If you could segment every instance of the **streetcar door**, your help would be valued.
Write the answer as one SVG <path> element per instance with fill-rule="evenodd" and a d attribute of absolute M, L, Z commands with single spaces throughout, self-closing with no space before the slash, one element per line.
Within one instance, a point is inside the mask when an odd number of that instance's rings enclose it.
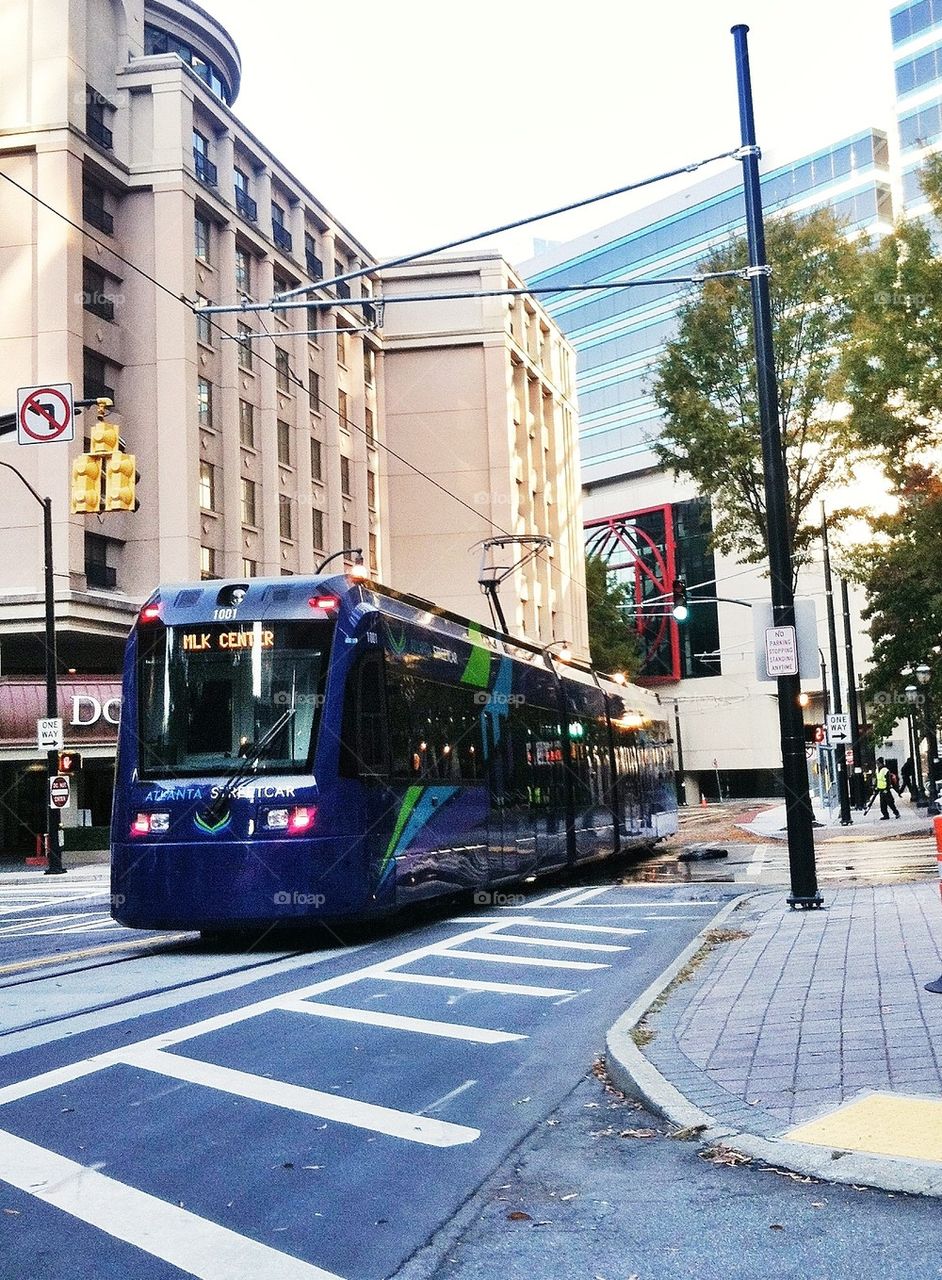
<path fill-rule="evenodd" d="M 390 751 L 387 707 L 382 653 L 366 652 L 356 662 L 348 678 L 341 752 L 341 772 L 344 776 L 359 779 L 361 812 L 357 817 L 357 826 L 363 834 L 365 864 L 368 869 L 370 886 L 383 902 L 394 898 L 394 875 L 386 885 L 384 860 L 393 829 L 397 804 L 395 792 L 390 785 Z"/>

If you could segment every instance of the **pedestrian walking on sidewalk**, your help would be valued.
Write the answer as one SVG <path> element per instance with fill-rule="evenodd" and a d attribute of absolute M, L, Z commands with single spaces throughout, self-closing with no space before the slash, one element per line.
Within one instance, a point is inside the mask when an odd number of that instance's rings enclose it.
<path fill-rule="evenodd" d="M 915 802 L 916 798 L 915 774 L 913 758 L 908 756 L 902 767 L 900 772 L 901 786 L 900 793 L 902 796 L 903 791 L 908 791 L 912 801 Z"/>
<path fill-rule="evenodd" d="M 877 761 L 876 781 L 875 785 L 881 811 L 881 820 L 889 820 L 889 811 L 891 808 L 895 817 L 899 820 L 900 816 L 893 795 L 893 784 L 896 779 L 881 756 Z"/>

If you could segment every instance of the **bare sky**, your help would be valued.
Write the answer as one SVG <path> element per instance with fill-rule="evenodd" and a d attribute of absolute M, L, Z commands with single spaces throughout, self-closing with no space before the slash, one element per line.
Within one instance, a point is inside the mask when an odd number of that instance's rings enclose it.
<path fill-rule="evenodd" d="M 438 0 L 263 0 L 198 0 L 230 30 L 242 53 L 243 87 L 234 109 L 239 117 L 372 252 L 383 257 L 424 248 L 612 188 L 738 145 L 739 131 L 731 24 L 748 23 L 758 139 L 770 168 L 872 125 L 890 128 L 893 90 L 888 0 L 480 0 L 465 6 Z M 513 262 L 530 256 L 531 236 L 564 240 L 667 194 L 653 187 L 642 201 L 625 196 L 500 239 L 498 245 Z"/>

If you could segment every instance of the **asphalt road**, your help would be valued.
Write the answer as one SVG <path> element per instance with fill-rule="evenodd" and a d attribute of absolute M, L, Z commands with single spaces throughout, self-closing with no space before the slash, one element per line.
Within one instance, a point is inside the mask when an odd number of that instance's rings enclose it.
<path fill-rule="evenodd" d="M 0 994 L 0 1272 L 6 1280 L 199 1276 L 219 1280 L 324 1280 L 331 1276 L 371 1280 L 392 1275 L 420 1254 L 522 1142 L 529 1141 L 590 1070 L 610 1024 L 712 917 L 733 886 L 622 886 L 601 872 L 594 881 L 537 893 L 360 937 L 353 947 L 273 941 L 247 954 L 215 950 L 195 938 L 145 939 L 100 925 L 107 904 L 78 903 L 60 879 L 41 902 L 4 902 L 30 929 L 4 935 Z"/>

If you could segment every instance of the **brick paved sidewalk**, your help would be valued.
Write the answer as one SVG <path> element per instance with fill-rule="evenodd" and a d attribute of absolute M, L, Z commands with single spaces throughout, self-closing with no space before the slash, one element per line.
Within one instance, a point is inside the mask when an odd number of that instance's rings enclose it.
<path fill-rule="evenodd" d="M 662 1008 L 644 1020 L 655 1036 L 642 1050 L 645 1056 L 684 1096 L 720 1123 L 764 1137 L 780 1135 L 790 1126 L 822 1114 L 868 1088 L 942 1098 L 942 995 L 926 993 L 922 986 L 942 974 L 942 906 L 935 881 L 916 884 L 829 890 L 824 911 L 789 911 L 781 891 L 755 897 L 727 919 L 718 937 L 741 931 L 749 936 L 716 942 L 688 980 L 673 984 Z"/>

